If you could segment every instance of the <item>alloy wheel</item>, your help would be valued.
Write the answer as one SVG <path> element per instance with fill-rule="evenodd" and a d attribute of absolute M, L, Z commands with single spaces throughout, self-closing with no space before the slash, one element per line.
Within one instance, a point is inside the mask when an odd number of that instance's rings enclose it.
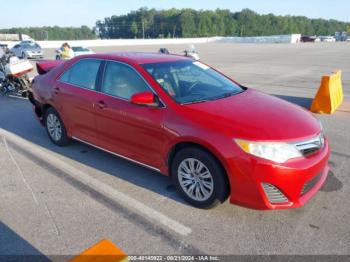
<path fill-rule="evenodd" d="M 61 123 L 57 116 L 53 114 L 49 114 L 47 117 L 47 121 L 46 124 L 49 134 L 53 140 L 58 141 L 61 139 L 62 135 L 62 128 Z"/>
<path fill-rule="evenodd" d="M 197 159 L 192 158 L 188 158 L 183 160 L 180 164 L 178 168 L 178 176 L 179 182 L 182 188 L 187 195 L 192 199 L 198 201 L 205 201 L 211 197 L 214 191 L 214 180 L 211 173 L 207 167 L 202 162 Z"/>

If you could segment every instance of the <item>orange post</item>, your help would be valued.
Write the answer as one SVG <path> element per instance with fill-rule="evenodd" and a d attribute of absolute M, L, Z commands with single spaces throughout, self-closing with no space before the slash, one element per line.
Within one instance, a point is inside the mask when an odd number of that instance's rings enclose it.
<path fill-rule="evenodd" d="M 103 240 L 86 250 L 84 252 L 77 256 L 71 259 L 69 262 L 127 262 L 128 260 L 127 256 L 124 252 L 114 245 L 111 241 L 107 240 Z"/>
<path fill-rule="evenodd" d="M 323 76 L 322 78 L 321 85 L 317 93 L 315 98 L 312 103 L 310 110 L 315 113 L 326 114 L 333 114 L 336 110 L 343 102 L 343 93 L 342 86 L 341 71 L 339 71 L 329 76 Z"/>

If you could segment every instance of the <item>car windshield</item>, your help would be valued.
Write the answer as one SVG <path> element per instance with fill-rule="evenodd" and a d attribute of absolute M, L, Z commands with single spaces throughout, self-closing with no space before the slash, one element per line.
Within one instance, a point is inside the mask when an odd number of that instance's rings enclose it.
<path fill-rule="evenodd" d="M 185 61 L 163 62 L 160 63 L 144 64 L 142 66 L 177 103 L 184 104 L 188 104 L 215 100 L 241 93 L 244 89 L 224 76 L 204 64 L 197 61 L 190 61 Z"/>
<path fill-rule="evenodd" d="M 38 44 L 34 43 L 25 43 L 21 45 L 25 48 L 40 48 Z"/>
<path fill-rule="evenodd" d="M 80 47 L 72 47 L 73 51 L 76 52 L 85 52 L 90 51 L 88 48 Z"/>

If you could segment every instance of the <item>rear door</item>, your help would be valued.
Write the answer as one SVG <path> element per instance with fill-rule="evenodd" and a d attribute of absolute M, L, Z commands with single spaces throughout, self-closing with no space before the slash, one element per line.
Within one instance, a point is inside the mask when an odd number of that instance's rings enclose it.
<path fill-rule="evenodd" d="M 97 135 L 97 131 L 95 117 L 94 103 L 98 94 L 96 91 L 98 84 L 98 79 L 99 71 L 101 67 L 102 61 L 98 59 L 92 59 L 82 59 L 73 65 L 62 74 L 56 83 L 54 90 L 54 96 L 55 104 L 60 106 L 58 109 L 69 131 L 71 136 L 90 143 L 97 144 L 98 140 Z"/>
<path fill-rule="evenodd" d="M 152 92 L 151 88 L 134 68 L 129 65 L 120 62 L 108 61 L 106 64 L 101 86 L 101 95 L 97 101 L 96 112 L 96 119 L 99 132 L 99 139 L 103 148 L 131 159 L 153 167 L 159 168 L 162 163 L 161 149 L 165 139 L 162 125 L 166 110 L 165 106 L 156 107 L 158 108 L 135 105 L 129 102 L 130 98 L 133 94 L 140 92 L 148 91 Z"/>

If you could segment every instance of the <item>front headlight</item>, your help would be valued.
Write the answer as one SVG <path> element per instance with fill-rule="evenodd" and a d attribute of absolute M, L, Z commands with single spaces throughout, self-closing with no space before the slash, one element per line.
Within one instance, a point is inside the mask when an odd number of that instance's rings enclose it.
<path fill-rule="evenodd" d="M 287 143 L 271 142 L 255 142 L 244 140 L 239 139 L 235 139 L 236 144 L 245 152 L 252 155 L 265 159 L 273 161 L 277 163 L 284 163 L 290 159 L 295 158 L 302 157 L 301 152 L 297 149 L 295 145 Z"/>

